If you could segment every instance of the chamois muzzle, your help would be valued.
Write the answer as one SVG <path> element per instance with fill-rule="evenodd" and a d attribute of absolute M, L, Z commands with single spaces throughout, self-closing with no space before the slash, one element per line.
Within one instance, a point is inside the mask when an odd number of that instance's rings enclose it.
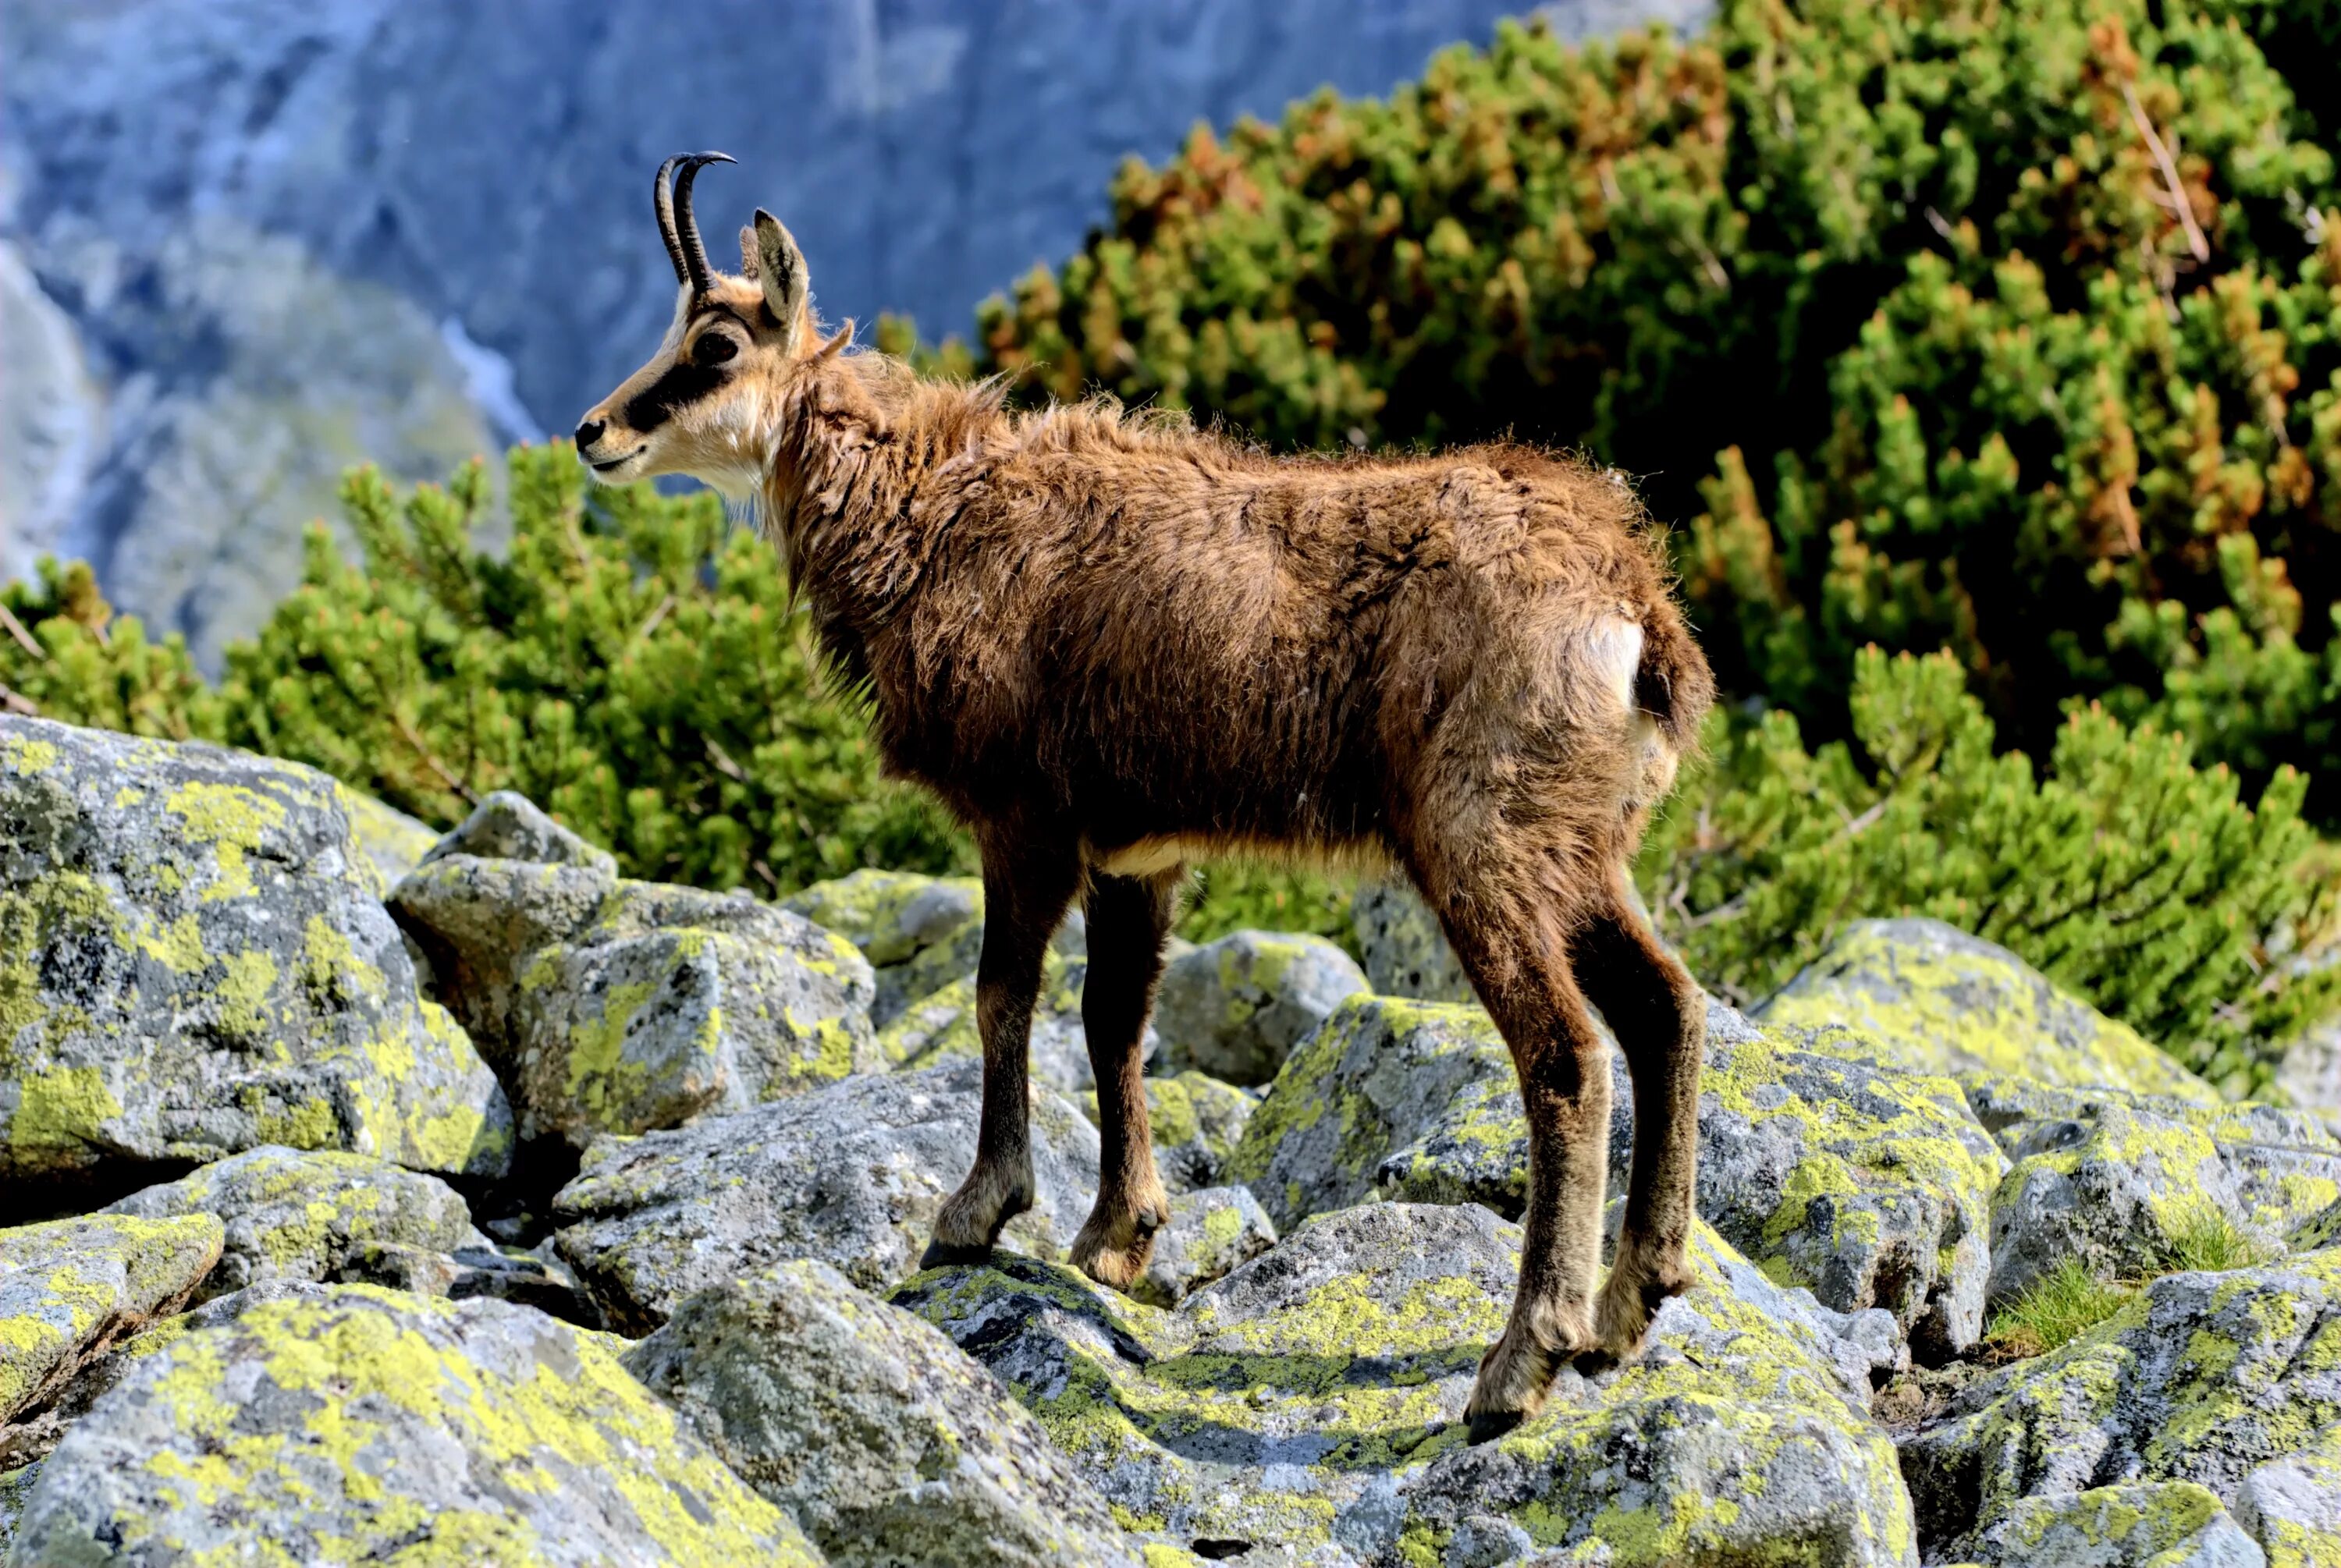
<path fill-rule="evenodd" d="M 711 281 L 711 269 L 692 212 L 692 193 L 697 172 L 707 164 L 736 162 L 730 155 L 719 152 L 672 155 L 661 164 L 654 177 L 654 213 L 679 283 L 688 286 L 694 297 L 707 293 Z"/>

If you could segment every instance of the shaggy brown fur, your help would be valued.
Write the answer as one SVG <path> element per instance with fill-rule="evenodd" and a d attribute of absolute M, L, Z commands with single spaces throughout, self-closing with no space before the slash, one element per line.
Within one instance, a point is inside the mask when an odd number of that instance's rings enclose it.
<path fill-rule="evenodd" d="M 1534 1413 L 1560 1360 L 1636 1351 L 1659 1300 L 1685 1287 L 1704 1002 L 1632 909 L 1625 867 L 1710 700 L 1710 675 L 1671 600 L 1660 547 L 1622 482 L 1549 453 L 1502 444 L 1416 458 L 1274 459 L 1166 418 L 1135 418 L 1105 402 L 1011 414 L 992 387 L 944 384 L 819 334 L 807 305 L 802 255 L 764 213 L 742 241 L 746 275 L 685 283 L 668 342 L 579 429 L 580 453 L 605 481 L 688 471 L 756 508 L 837 663 L 875 696 L 877 741 L 892 771 L 929 787 L 968 826 L 981 849 L 988 904 L 977 1000 L 986 1085 L 976 1166 L 940 1213 L 929 1261 L 981 1257 L 1033 1192 L 1026 1131 L 1028 1029 L 1047 942 L 1074 898 L 1086 900 L 1091 958 L 1082 1008 L 1102 1111 L 1103 1184 L 1071 1257 L 1095 1279 L 1121 1287 L 1141 1270 L 1169 1206 L 1151 1155 L 1139 1054 L 1183 864 L 1202 855 L 1261 850 L 1395 862 L 1428 898 L 1515 1057 L 1531 1136 L 1523 1271 L 1505 1335 L 1487 1353 L 1469 1410 L 1480 1436 Z M 1597 1295 L 1610 1077 L 1588 1004 L 1609 1021 L 1630 1064 L 1639 1130 L 1616 1263 Z"/>

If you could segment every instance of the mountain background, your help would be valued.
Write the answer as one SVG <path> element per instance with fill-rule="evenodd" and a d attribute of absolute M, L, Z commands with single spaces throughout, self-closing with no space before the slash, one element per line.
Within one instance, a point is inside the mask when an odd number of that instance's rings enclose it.
<path fill-rule="evenodd" d="M 562 431 L 649 351 L 672 308 L 672 279 L 648 213 L 650 172 L 669 152 L 721 147 L 741 162 L 702 177 L 702 223 L 719 263 L 755 204 L 781 213 L 804 243 L 827 316 L 910 313 L 931 337 L 967 331 L 976 303 L 1037 263 L 1061 259 L 1106 213 L 1107 182 L 1123 157 L 1164 158 L 1196 124 L 1268 116 L 1323 84 L 1347 94 L 1384 92 L 1449 42 L 1484 42 L 1518 0 L 5 0 L 0 6 L 0 578 L 28 573 L 42 552 L 90 559 L 117 607 L 185 634 L 206 667 L 298 580 L 300 529 L 331 511 L 340 471 L 370 460 L 403 479 L 435 478 L 473 453 Z M 1566 38 L 1662 19 L 1696 25 L 1699 0 L 1564 0 L 1539 12 Z"/>

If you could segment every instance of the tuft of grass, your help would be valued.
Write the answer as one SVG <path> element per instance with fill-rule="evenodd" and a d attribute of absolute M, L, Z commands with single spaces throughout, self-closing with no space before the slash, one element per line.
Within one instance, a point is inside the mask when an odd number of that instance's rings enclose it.
<path fill-rule="evenodd" d="M 2187 1215 L 2165 1245 L 2161 1261 L 2165 1272 L 2226 1271 L 2257 1265 L 2272 1260 L 2276 1251 L 2236 1226 L 2224 1215 L 2206 1204 Z"/>
<path fill-rule="evenodd" d="M 2096 1280 L 2077 1261 L 2067 1259 L 1997 1314 L 1986 1330 L 1985 1344 L 1997 1356 L 2008 1359 L 2030 1357 L 2051 1352 L 2113 1315 L 2133 1296 L 2134 1286 Z"/>

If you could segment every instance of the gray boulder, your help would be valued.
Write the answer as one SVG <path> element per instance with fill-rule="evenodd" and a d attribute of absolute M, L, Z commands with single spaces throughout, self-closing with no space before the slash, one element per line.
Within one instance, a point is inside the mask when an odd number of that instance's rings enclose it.
<path fill-rule="evenodd" d="M 822 1560 L 786 1514 L 735 1477 L 675 1413 L 626 1374 L 608 1341 L 505 1302 L 445 1303 L 353 1285 L 241 1301 L 235 1316 L 184 1333 L 136 1362 L 65 1435 L 25 1501 L 15 1556 L 25 1563 L 154 1563 L 154 1543 L 171 1543 L 171 1560 L 388 1561 L 409 1555 L 420 1541 L 481 1563 L 732 1563 L 816 1565 Z"/>
<path fill-rule="evenodd" d="M 2217 1105 L 2218 1092 L 2128 1027 L 2058 988 L 2031 966 L 2003 948 L 1933 919 L 1864 920 L 1849 925 L 1817 958 L 1753 1015 L 1771 1027 L 1844 1027 L 1860 1035 L 1897 1067 L 1962 1078 L 2018 1077 L 2072 1089 L 2110 1088 Z"/>
<path fill-rule="evenodd" d="M 1156 1234 L 1147 1268 L 1128 1290 L 1132 1298 L 1167 1308 L 1276 1245 L 1279 1235 L 1249 1187 L 1209 1187 L 1173 1196 L 1169 1224 Z"/>
<path fill-rule="evenodd" d="M 587 1149 L 579 1176 L 555 1196 L 559 1248 L 613 1326 L 637 1335 L 657 1327 L 686 1295 L 783 1260 L 809 1257 L 830 1263 L 863 1288 L 881 1289 L 913 1273 L 939 1206 L 971 1166 L 981 1108 L 981 1067 L 969 1061 L 911 1073 L 856 1077 L 798 1097 L 636 1138 L 601 1138 Z M 1061 1257 L 1086 1216 L 1099 1179 L 1096 1130 L 1061 1097 L 1037 1093 L 1031 1110 L 1036 1206 L 1007 1226 L 1005 1241 L 1051 1258 Z"/>
<path fill-rule="evenodd" d="M 2158 1278 L 2108 1320 L 2048 1354 L 2011 1366 L 1971 1384 L 1900 1447 L 1923 1537 L 1932 1551 L 2001 1525 L 2024 1502 L 2119 1483 L 2193 1482 L 2230 1509 L 2242 1506 L 2247 1480 L 2279 1464 L 2309 1476 L 2333 1459 L 2322 1434 L 2341 1423 L 2341 1248 L 2333 1248 L 2239 1272 L 2176 1274 Z M 2293 1489 L 2273 1470 L 2252 1494 L 2277 1504 Z"/>
<path fill-rule="evenodd" d="M 907 1007 L 975 972 L 981 955 L 983 902 L 981 881 L 972 878 L 936 878 L 865 868 L 842 878 L 809 886 L 782 901 L 782 906 L 855 943 L 876 971 L 872 1019 L 882 1030 L 900 1017 Z"/>
<path fill-rule="evenodd" d="M 179 1309 L 194 1292 L 220 1255 L 224 1231 L 218 1220 L 206 1215 L 158 1220 L 99 1215 L 0 1230 L 0 1463 L 5 1463 L 7 1425 L 46 1403 L 86 1364 L 103 1355 L 113 1343 Z"/>
<path fill-rule="evenodd" d="M 1173 1073 L 1190 1067 L 1239 1086 L 1270 1082 L 1294 1047 L 1317 1028 L 1344 997 L 1369 990 L 1366 976 L 1346 952 L 1318 937 L 1246 930 L 1230 934 L 1181 954 L 1165 967 L 1153 1018 L 1164 1043 L 1159 1068 Z"/>
<path fill-rule="evenodd" d="M 2341 1559 L 2341 1425 L 2336 1424 L 2286 1457 L 2256 1467 L 2246 1474 L 2230 1504 L 2233 1515 L 2261 1544 L 2274 1568 L 2317 1568 Z"/>
<path fill-rule="evenodd" d="M 1989 1204 L 2006 1161 L 1950 1080 L 1893 1070 L 1870 1058 L 1865 1041 L 1839 1031 L 1760 1031 L 1731 1009 L 1710 1002 L 1699 1122 L 1698 1212 L 1731 1243 L 1840 1313 L 1884 1307 L 1931 1356 L 1964 1350 L 1979 1337 L 1988 1267 Z M 1410 1201 L 1477 1202 L 1515 1217 L 1526 1201 L 1526 1126 L 1509 1053 L 1490 1021 L 1478 1009 L 1378 997 L 1350 999 L 1290 1059 L 1246 1130 L 1229 1173 L 1251 1186 L 1280 1227 L 1377 1193 Z M 1613 1057 L 1610 1185 L 1622 1192 L 1630 1158 L 1634 1116 L 1629 1078 Z"/>
<path fill-rule="evenodd" d="M 1982 1563 L 2015 1568 L 2122 1568 L 2150 1563 L 2156 1568 L 2262 1568 L 2268 1559 L 2250 1534 L 2202 1487 L 2185 1482 L 2125 1483 L 2077 1493 L 2023 1499 L 1974 1542 L 1965 1554 Z"/>
<path fill-rule="evenodd" d="M 1993 1205 L 1991 1299 L 1997 1305 L 2021 1295 L 2069 1261 L 2102 1281 L 2145 1277 L 2179 1265 L 2188 1238 L 2208 1227 L 2228 1226 L 2243 1245 L 2266 1255 L 2282 1251 L 2281 1235 L 2256 1229 L 2217 1147 L 2197 1128 L 2121 1106 L 2110 1106 L 2093 1120 L 2048 1123 L 2013 1151 L 2018 1161 L 2002 1182 Z"/>
<path fill-rule="evenodd" d="M 215 1216 L 225 1226 L 223 1255 L 193 1298 L 199 1303 L 259 1284 L 280 1280 L 313 1282 L 348 1278 L 383 1246 L 443 1254 L 489 1244 L 473 1229 L 463 1198 L 438 1179 L 362 1156 L 267 1146 L 207 1166 L 180 1181 L 152 1187 L 118 1201 L 104 1212 L 151 1219 L 193 1215 Z"/>
<path fill-rule="evenodd" d="M 837 1568 L 959 1568 L 961 1564 L 1136 1566 L 1136 1558 L 1107 1505 L 1041 1427 L 984 1369 L 924 1321 L 862 1293 L 827 1265 L 801 1259 L 701 1292 L 680 1303 L 668 1323 L 623 1357 L 626 1370 L 675 1407 L 732 1471 L 796 1519 Z"/>
<path fill-rule="evenodd" d="M 1476 1003 L 1477 997 L 1433 915 L 1410 886 L 1385 880 L 1362 883 L 1352 898 L 1351 914 L 1353 934 L 1373 990 L 1384 995 L 1459 1004 Z"/>
<path fill-rule="evenodd" d="M 451 1017 L 421 996 L 406 949 L 378 900 L 379 877 L 354 839 L 344 791 L 315 770 L 204 745 L 171 743 L 0 716 L 0 992 L 18 998 L 0 1015 L 0 1184 L 118 1182 L 159 1161 L 205 1161 L 268 1143 L 350 1151 L 447 1175 L 499 1176 L 510 1162 L 511 1113 L 495 1078 Z"/>
<path fill-rule="evenodd" d="M 1481 1352 L 1500 1330 L 1517 1263 L 1518 1229 L 1479 1207 L 1388 1204 L 1314 1217 L 1279 1245 L 1166 1313 L 1141 1305 L 1039 1260 L 999 1257 L 991 1267 L 928 1271 L 897 1289 L 892 1300 L 935 1324 L 1008 1384 L 1133 1528 L 1218 1557 L 1256 1545 L 1306 1563 L 1384 1564 L 1545 1559 L 1652 1565 L 1689 1561 L 1916 1564 L 1910 1517 L 1889 1443 L 1865 1417 L 1848 1369 L 1867 1358 L 1823 1337 L 1808 1299 L 1779 1289 L 1703 1228 L 1693 1245 L 1700 1287 L 1663 1307 L 1646 1357 L 1591 1379 L 1564 1370 L 1544 1414 L 1498 1442 L 1469 1447 L 1459 1419 Z"/>
<path fill-rule="evenodd" d="M 374 868 L 385 890 L 413 870 L 442 839 L 443 835 L 427 824 L 369 795 L 344 786 L 342 801 L 350 818 L 352 835 L 359 849 Z"/>
<path fill-rule="evenodd" d="M 436 985 L 511 1087 L 522 1138 L 557 1138 L 581 1149 L 598 1132 L 639 1133 L 785 1097 L 878 1064 L 868 1012 L 872 985 L 868 966 L 850 944 L 798 916 L 746 897 L 617 878 L 612 861 L 515 795 L 493 796 L 390 893 L 390 909 L 428 958 Z"/>

